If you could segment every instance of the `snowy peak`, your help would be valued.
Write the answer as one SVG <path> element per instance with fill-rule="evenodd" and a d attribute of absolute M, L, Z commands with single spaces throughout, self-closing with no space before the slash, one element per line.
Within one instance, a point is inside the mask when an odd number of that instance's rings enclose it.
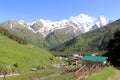
<path fill-rule="evenodd" d="M 110 20 L 103 16 L 101 16 L 98 18 L 92 17 L 85 14 L 80 14 L 80 15 L 73 17 L 68 18 L 70 19 L 66 19 L 59 21 L 55 21 L 55 22 L 48 20 L 41 19 L 34 23 L 35 24 L 37 24 L 37 26 L 36 26 L 32 25 L 33 31 L 35 28 L 35 32 L 39 32 L 43 34 L 44 36 L 48 35 L 48 34 L 53 32 L 57 29 L 61 29 L 71 26 L 75 29 L 74 31 L 78 30 L 82 32 L 86 32 L 91 30 L 96 29 L 109 23 L 110 23 Z M 95 27 L 96 26 L 96 28 L 92 28 Z M 37 27 L 37 30 L 36 28 Z"/>
<path fill-rule="evenodd" d="M 105 25 L 111 21 L 107 18 L 103 16 L 100 16 L 97 20 L 97 22 L 101 23 L 105 23 L 103 24 Z"/>
<path fill-rule="evenodd" d="M 70 19 L 66 19 L 59 21 L 54 21 L 41 19 L 37 21 L 33 22 L 28 22 L 23 20 L 17 21 L 9 21 L 9 24 L 6 24 L 9 25 L 10 23 L 10 25 L 14 26 L 15 25 L 19 25 L 27 28 L 35 33 L 40 33 L 45 37 L 49 34 L 55 31 L 55 30 L 59 30 L 58 29 L 62 31 L 63 32 L 68 33 L 64 31 L 67 31 L 63 29 L 69 28 L 69 31 L 73 31 L 74 34 L 78 35 L 80 34 L 77 34 L 77 32 L 82 33 L 88 32 L 88 31 L 96 29 L 108 24 L 108 23 L 112 22 L 110 20 L 103 16 L 97 17 L 99 18 L 92 17 L 88 15 L 84 14 L 80 14 L 80 15 L 73 17 L 68 18 Z M 11 30 L 13 28 L 12 26 Z"/>
<path fill-rule="evenodd" d="M 99 16 L 101 17 L 97 17 L 99 18 L 95 21 L 93 26 L 92 29 L 96 29 L 106 25 L 112 22 L 112 21 L 107 18 L 104 16 Z"/>
<path fill-rule="evenodd" d="M 95 18 L 84 14 L 80 14 L 80 15 L 73 17 L 69 17 L 71 18 L 69 19 L 74 21 L 75 20 L 83 22 L 93 22 L 93 21 L 97 19 Z"/>
<path fill-rule="evenodd" d="M 21 20 L 17 22 L 22 25 L 30 26 L 34 24 L 34 22 L 32 22 L 32 23 L 27 21 Z"/>

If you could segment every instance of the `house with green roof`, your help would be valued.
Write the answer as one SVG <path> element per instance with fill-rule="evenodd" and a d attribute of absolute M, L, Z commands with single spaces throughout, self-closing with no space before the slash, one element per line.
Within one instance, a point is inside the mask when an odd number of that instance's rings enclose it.
<path fill-rule="evenodd" d="M 81 60 L 86 61 L 91 61 L 98 62 L 102 62 L 103 63 L 107 61 L 107 57 L 101 56 L 85 56 L 81 58 Z"/>
<path fill-rule="evenodd" d="M 84 56 L 81 58 L 82 64 L 79 69 L 75 72 L 75 76 L 77 77 L 77 80 L 84 79 L 85 79 L 86 75 L 93 73 L 91 72 L 96 72 L 97 71 L 101 68 L 105 66 L 106 66 L 107 63 L 107 59 L 109 58 L 102 56 Z"/>
<path fill-rule="evenodd" d="M 108 57 L 100 56 L 85 56 L 81 58 L 82 64 L 89 66 L 96 65 L 101 65 L 104 66 L 102 65 L 107 64 L 107 61 Z"/>

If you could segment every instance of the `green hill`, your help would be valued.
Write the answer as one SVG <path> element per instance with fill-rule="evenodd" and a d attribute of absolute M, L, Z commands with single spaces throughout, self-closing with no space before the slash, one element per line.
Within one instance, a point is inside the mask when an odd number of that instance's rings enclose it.
<path fill-rule="evenodd" d="M 32 45 L 26 44 L 27 45 L 20 44 L 17 42 L 12 40 L 7 37 L 2 35 L 1 33 L 0 36 L 0 74 L 3 74 L 1 73 L 4 68 L 8 66 L 9 66 L 11 72 L 22 72 L 29 71 L 31 67 L 32 68 L 37 68 L 39 69 L 44 67 L 47 68 L 51 68 L 54 66 L 51 63 L 51 62 L 60 63 L 60 61 L 53 57 L 55 56 L 52 55 L 47 51 L 43 49 L 36 47 Z"/>
<path fill-rule="evenodd" d="M 67 52 L 65 53 L 70 52 L 77 52 L 75 53 L 82 52 L 89 52 L 102 51 L 106 51 L 106 47 L 110 38 L 113 36 L 114 32 L 118 29 L 120 29 L 120 19 L 116 21 L 115 21 L 110 24 L 108 24 L 108 25 L 98 29 L 85 33 L 65 43 L 59 46 L 52 49 L 50 50 L 54 51 Z"/>

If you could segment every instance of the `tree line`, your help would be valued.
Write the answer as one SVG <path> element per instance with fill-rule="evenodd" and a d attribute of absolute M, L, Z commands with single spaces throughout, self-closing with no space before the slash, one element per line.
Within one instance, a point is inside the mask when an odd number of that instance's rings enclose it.
<path fill-rule="evenodd" d="M 114 34 L 114 35 L 109 41 L 107 46 L 107 50 L 108 52 L 103 55 L 108 56 L 109 60 L 111 61 L 112 65 L 117 66 L 119 66 L 120 68 L 120 30 L 117 30 Z"/>
<path fill-rule="evenodd" d="M 7 30 L 1 27 L 0 28 L 0 34 L 4 35 L 13 40 L 18 42 L 20 44 L 27 44 L 27 41 L 24 39 L 20 38 L 15 35 L 11 33 Z"/>

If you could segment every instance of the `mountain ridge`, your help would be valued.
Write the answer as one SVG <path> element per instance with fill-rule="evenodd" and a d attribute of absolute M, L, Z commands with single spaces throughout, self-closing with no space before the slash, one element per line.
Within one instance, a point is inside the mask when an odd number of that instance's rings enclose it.
<path fill-rule="evenodd" d="M 60 21 L 54 21 L 41 19 L 33 22 L 29 22 L 22 20 L 18 21 L 14 20 L 9 20 L 7 21 L 11 21 L 17 24 L 19 23 L 21 25 L 27 28 L 35 33 L 40 33 L 45 37 L 49 34 L 53 32 L 58 29 L 62 29 L 68 27 L 68 26 L 72 26 L 74 28 L 74 32 L 77 30 L 81 30 L 79 29 L 84 28 L 84 31 L 82 32 L 86 32 L 91 30 L 95 28 L 92 28 L 93 25 L 94 27 L 94 25 L 98 27 L 98 28 L 107 24 L 111 22 L 112 21 L 107 18 L 103 16 L 101 16 L 97 18 L 89 16 L 85 14 L 80 14 L 80 15 L 73 17 L 68 18 L 70 19 L 64 19 Z M 12 29 L 12 24 L 10 24 L 10 25 Z"/>
<path fill-rule="evenodd" d="M 74 38 L 69 41 L 58 46 L 50 50 L 53 51 L 67 52 L 65 53 L 69 52 L 73 52 L 74 50 L 74 54 L 76 51 L 76 53 L 81 52 L 85 53 L 89 52 L 87 53 L 101 51 L 105 51 L 107 50 L 106 45 L 107 47 L 108 41 L 114 36 L 112 35 L 116 32 L 115 31 L 119 29 L 120 31 L 120 19 L 117 20 L 101 28 L 94 30 L 88 32 L 80 35 Z"/>
<path fill-rule="evenodd" d="M 50 49 L 59 45 L 70 40 L 79 35 L 82 33 L 86 33 L 87 32 L 101 27 L 110 23 L 112 23 L 110 22 L 112 21 L 107 18 L 103 16 L 98 17 L 100 18 L 95 18 L 84 14 L 80 14 L 80 15 L 73 17 L 68 18 L 70 19 L 66 19 L 59 21 L 55 21 L 55 22 L 53 21 L 41 19 L 35 22 L 28 22 L 21 20 L 20 21 L 12 20 L 6 21 L 0 24 L 0 27 L 3 27 L 10 31 L 18 36 L 20 36 L 25 39 L 28 39 L 26 40 L 34 45 L 36 45 L 40 47 Z"/>

